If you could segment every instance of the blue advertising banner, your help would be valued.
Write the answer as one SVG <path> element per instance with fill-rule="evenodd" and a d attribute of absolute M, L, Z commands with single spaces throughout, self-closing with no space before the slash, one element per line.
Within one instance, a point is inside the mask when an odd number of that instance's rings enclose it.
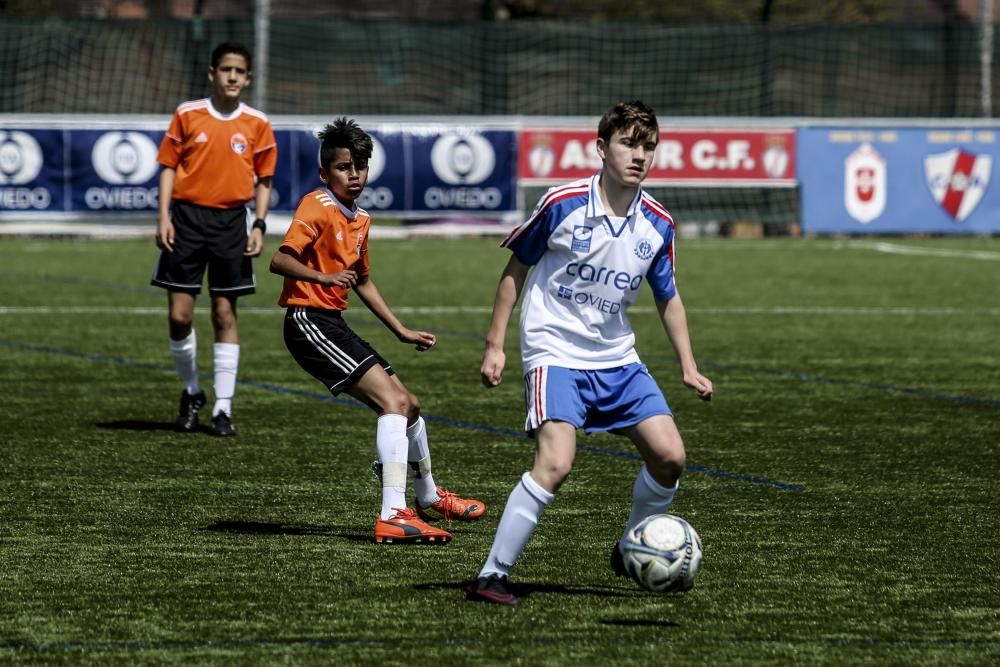
<path fill-rule="evenodd" d="M 447 211 L 469 212 L 510 211 L 516 209 L 517 147 L 516 133 L 508 131 L 443 130 L 435 134 L 411 136 L 414 181 L 413 186 L 413 199 L 410 210 L 432 213 Z"/>
<path fill-rule="evenodd" d="M 156 211 L 158 204 L 158 179 L 160 168 L 156 158 L 163 131 L 126 130 L 101 131 L 85 129 L 68 131 L 71 181 L 69 211 Z"/>
<path fill-rule="evenodd" d="M 834 127 L 803 128 L 798 131 L 798 177 L 801 187 L 803 232 L 820 234 L 907 233 L 977 234 L 1000 232 L 1000 186 L 991 184 L 1000 177 L 992 171 L 1000 155 L 1000 128 L 941 127 L 880 128 Z"/>
<path fill-rule="evenodd" d="M 152 121 L 131 123 L 125 118 L 121 123 L 69 124 L 65 126 L 23 129 L 0 127 L 0 217 L 58 213 L 74 217 L 92 213 L 155 213 L 158 205 L 158 183 L 160 167 L 155 158 L 168 121 L 158 130 Z M 512 129 L 492 129 L 442 124 L 372 125 L 373 148 L 368 185 L 357 203 L 374 214 L 383 213 L 398 217 L 433 218 L 461 216 L 482 217 L 517 216 L 517 133 Z M 279 153 L 271 209 L 275 212 L 293 212 L 301 198 L 320 184 L 317 175 L 319 141 L 314 134 L 321 126 L 275 123 L 275 134 Z"/>
<path fill-rule="evenodd" d="M 445 215 L 467 214 L 482 215 L 517 212 L 516 181 L 516 132 L 509 130 L 480 130 L 441 125 L 412 127 L 398 126 L 377 126 L 367 129 L 373 140 L 373 152 L 369 165 L 368 185 L 357 203 L 372 214 L 385 213 L 410 217 L 437 217 Z M 319 142 L 311 130 L 287 130 L 288 137 L 282 142 L 282 130 L 275 130 L 279 137 L 279 156 L 287 143 L 293 165 L 286 175 L 279 172 L 275 180 L 277 190 L 285 188 L 292 194 L 292 202 L 284 201 L 273 210 L 294 210 L 299 199 L 319 185 L 317 173 Z"/>
<path fill-rule="evenodd" d="M 63 129 L 30 129 L 0 128 L 0 215 L 6 212 L 17 213 L 35 213 L 58 212 L 65 210 L 66 192 L 69 186 L 66 159 L 66 139 Z"/>

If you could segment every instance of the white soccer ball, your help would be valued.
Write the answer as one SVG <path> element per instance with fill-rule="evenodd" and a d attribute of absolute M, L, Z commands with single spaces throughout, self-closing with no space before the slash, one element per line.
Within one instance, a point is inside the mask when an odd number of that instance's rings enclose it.
<path fill-rule="evenodd" d="M 646 518 L 628 532 L 621 544 L 621 550 L 626 571 L 643 588 L 656 593 L 685 592 L 691 589 L 702 562 L 702 550 L 700 537 L 691 525 L 682 518 L 667 514 L 658 514 Z"/>

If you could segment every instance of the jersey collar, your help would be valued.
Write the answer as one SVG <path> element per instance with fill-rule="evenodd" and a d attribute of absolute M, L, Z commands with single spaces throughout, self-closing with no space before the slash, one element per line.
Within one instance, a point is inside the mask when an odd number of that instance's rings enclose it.
<path fill-rule="evenodd" d="M 614 237 L 618 237 L 634 218 L 639 209 L 643 191 L 640 185 L 637 189 L 636 195 L 629 206 L 624 220 L 618 229 L 614 227 L 599 194 L 599 182 L 601 173 L 599 172 L 590 178 L 588 195 L 587 218 L 592 219 L 600 219 L 608 228 Z"/>
<path fill-rule="evenodd" d="M 206 98 L 207 106 L 210 115 L 220 120 L 233 120 L 242 114 L 244 105 L 242 102 L 229 114 L 224 114 L 214 107 L 211 96 L 210 98 Z"/>
<path fill-rule="evenodd" d="M 353 222 L 356 218 L 360 209 L 356 203 L 353 210 L 345 206 L 332 192 L 328 187 L 322 187 L 323 190 L 338 207 L 344 216 L 349 220 Z"/>

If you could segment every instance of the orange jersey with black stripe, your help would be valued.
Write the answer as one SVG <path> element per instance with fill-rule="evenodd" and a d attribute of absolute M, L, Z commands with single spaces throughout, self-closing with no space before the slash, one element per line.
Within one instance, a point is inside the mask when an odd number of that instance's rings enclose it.
<path fill-rule="evenodd" d="M 319 188 L 303 197 L 280 246 L 293 250 L 303 264 L 322 273 L 330 274 L 349 269 L 355 270 L 359 278 L 369 276 L 368 238 L 371 222 L 369 214 L 359 207 L 352 211 L 345 206 L 326 188 Z M 348 303 L 349 289 L 333 286 L 327 286 L 285 277 L 282 292 L 278 302 L 281 307 L 306 306 L 331 310 L 346 310 Z"/>
<path fill-rule="evenodd" d="M 272 126 L 265 114 L 243 103 L 229 115 L 222 115 L 207 98 L 183 103 L 175 111 L 159 149 L 158 162 L 177 171 L 172 198 L 212 208 L 234 208 L 244 205 L 254 197 L 255 177 L 268 177 L 274 175 L 277 158 L 277 146 Z"/>

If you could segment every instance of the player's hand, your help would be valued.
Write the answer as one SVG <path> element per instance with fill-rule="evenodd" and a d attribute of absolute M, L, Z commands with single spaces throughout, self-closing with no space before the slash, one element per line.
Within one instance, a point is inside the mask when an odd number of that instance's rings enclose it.
<path fill-rule="evenodd" d="M 408 329 L 404 329 L 396 335 L 401 342 L 415 344 L 417 351 L 425 351 L 433 347 L 436 343 L 436 336 L 432 333 L 421 331 L 416 331 Z"/>
<path fill-rule="evenodd" d="M 357 273 L 353 270 L 348 269 L 332 274 L 322 274 L 319 279 L 320 284 L 327 286 L 334 286 L 344 288 L 352 288 L 357 282 Z"/>
<path fill-rule="evenodd" d="M 244 256 L 255 257 L 260 256 L 263 250 L 263 230 L 256 228 L 251 231 L 248 239 Z"/>
<path fill-rule="evenodd" d="M 175 237 L 175 229 L 171 219 L 167 218 L 158 221 L 155 237 L 155 241 L 158 248 L 167 252 L 173 252 L 173 248 Z"/>
<path fill-rule="evenodd" d="M 502 381 L 502 377 L 505 364 L 505 354 L 502 349 L 488 348 L 484 353 L 481 368 L 481 378 L 483 385 L 489 388 L 499 385 Z"/>
<path fill-rule="evenodd" d="M 706 401 L 710 401 L 713 394 L 713 384 L 708 378 L 695 371 L 684 374 L 683 381 L 685 385 L 695 390 L 700 399 Z"/>

